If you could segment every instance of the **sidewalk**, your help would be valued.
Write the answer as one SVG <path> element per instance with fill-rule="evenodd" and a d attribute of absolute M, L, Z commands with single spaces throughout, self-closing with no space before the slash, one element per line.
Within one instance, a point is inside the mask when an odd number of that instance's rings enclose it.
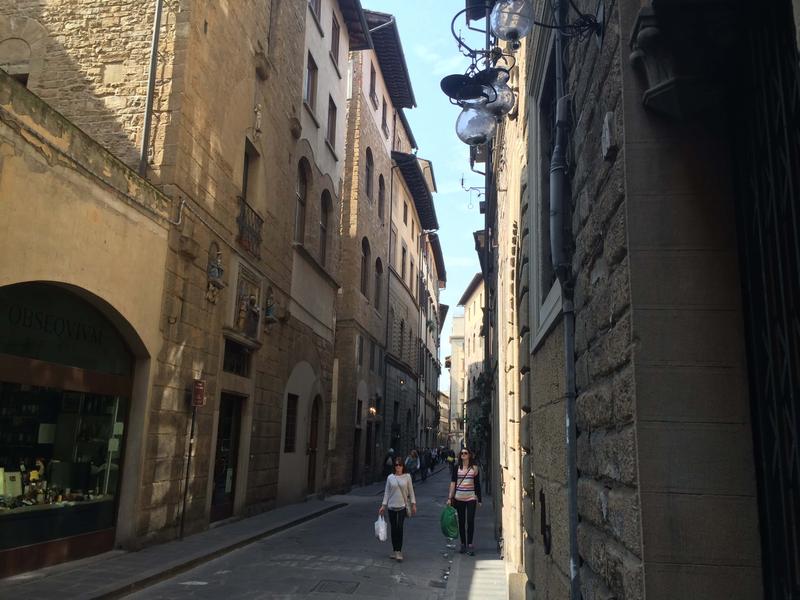
<path fill-rule="evenodd" d="M 497 551 L 494 537 L 490 498 L 485 498 L 480 518 L 476 519 L 476 556 L 459 555 L 457 542 L 448 543 L 438 530 L 438 516 L 445 498 L 448 475 L 444 466 L 437 466 L 436 473 L 428 478 L 428 483 L 415 482 L 421 514 L 408 522 L 409 555 L 405 565 L 386 560 L 382 546 L 379 556 L 374 556 L 375 541 L 362 522 L 371 520 L 384 488 L 383 481 L 353 489 L 350 493 L 283 507 L 252 517 L 225 524 L 178 541 L 152 546 L 137 552 L 117 551 L 0 580 L 0 597 L 22 600 L 49 598 L 90 600 L 121 597 L 138 591 L 137 597 L 176 598 L 199 590 L 184 583 L 180 594 L 174 585 L 165 592 L 156 591 L 179 580 L 197 578 L 196 573 L 203 569 L 225 574 L 228 567 L 213 566 L 225 561 L 241 564 L 240 558 L 268 549 L 279 554 L 264 560 L 278 568 L 270 573 L 270 586 L 276 594 L 281 588 L 281 578 L 308 578 L 306 572 L 290 566 L 294 556 L 285 542 L 258 542 L 275 534 L 287 532 L 275 540 L 285 540 L 287 535 L 303 541 L 298 549 L 314 540 L 321 541 L 323 547 L 341 549 L 330 557 L 323 551 L 305 548 L 321 564 L 359 566 L 362 554 L 369 565 L 363 573 L 366 579 L 353 597 L 390 599 L 408 597 L 409 592 L 422 593 L 419 598 L 442 600 L 506 600 L 508 596 L 504 564 Z M 348 549 L 353 556 L 348 556 L 342 543 L 327 544 L 323 533 L 334 523 L 339 525 L 339 534 L 351 540 L 365 535 L 365 540 Z M 240 598 L 241 576 L 232 578 L 218 590 L 231 598 Z M 315 593 L 284 596 L 295 598 L 318 597 Z M 340 580 L 343 574 L 334 569 L 329 578 Z M 384 570 L 386 579 L 391 579 L 392 590 L 385 587 Z M 279 568 L 282 559 L 289 561 L 286 568 Z M 315 519 L 333 511 L 336 515 Z M 260 575 L 264 570 L 259 567 L 255 572 Z"/>
<path fill-rule="evenodd" d="M 444 600 L 508 600 L 508 585 L 505 564 L 498 551 L 494 535 L 494 524 L 492 519 L 484 516 L 492 511 L 492 498 L 485 496 L 481 510 L 483 518 L 476 518 L 475 538 L 476 542 L 476 557 L 458 554 L 459 542 L 455 541 L 451 552 L 455 552 Z"/>
<path fill-rule="evenodd" d="M 136 552 L 116 551 L 15 576 L 0 580 L 0 598 L 14 598 L 18 600 L 37 600 L 48 598 L 91 600 L 117 598 L 179 573 L 236 549 L 347 505 L 346 503 L 328 500 L 312 500 L 282 507 L 254 516 L 216 527 L 188 537 L 181 541 L 174 541 L 148 547 Z"/>

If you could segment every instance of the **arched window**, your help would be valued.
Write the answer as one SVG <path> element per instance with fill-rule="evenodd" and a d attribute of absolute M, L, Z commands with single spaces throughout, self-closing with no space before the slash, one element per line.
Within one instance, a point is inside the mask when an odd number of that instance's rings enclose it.
<path fill-rule="evenodd" d="M 371 202 L 373 198 L 373 188 L 374 166 L 373 156 L 370 148 L 367 148 L 366 152 L 365 171 L 365 192 L 368 199 Z"/>
<path fill-rule="evenodd" d="M 382 294 L 382 288 L 383 284 L 382 282 L 383 268 L 381 259 L 377 257 L 375 264 L 375 275 L 374 304 L 375 308 L 380 311 L 380 307 Z"/>
<path fill-rule="evenodd" d="M 365 236 L 362 240 L 361 274 L 360 290 L 363 295 L 369 299 L 368 293 L 369 275 L 371 264 L 371 257 L 370 244 Z"/>
<path fill-rule="evenodd" d="M 382 222 L 385 218 L 385 195 L 386 191 L 385 186 L 385 181 L 383 175 L 379 175 L 378 182 L 378 207 L 379 217 Z"/>
<path fill-rule="evenodd" d="M 322 194 L 320 204 L 319 239 L 319 260 L 321 265 L 326 266 L 326 262 L 328 246 L 328 230 L 330 214 L 332 207 L 331 195 L 326 189 Z"/>
<path fill-rule="evenodd" d="M 299 164 L 298 171 L 296 193 L 295 227 L 294 236 L 294 241 L 302 244 L 305 239 L 306 205 L 310 176 L 310 166 L 306 160 L 302 159 Z"/>

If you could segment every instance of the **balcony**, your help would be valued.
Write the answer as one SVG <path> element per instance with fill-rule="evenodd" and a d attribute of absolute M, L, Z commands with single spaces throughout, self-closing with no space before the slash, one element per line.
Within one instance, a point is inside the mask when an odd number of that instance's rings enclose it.
<path fill-rule="evenodd" d="M 253 208 L 248 204 L 242 196 L 238 197 L 240 210 L 237 218 L 238 232 L 236 240 L 240 246 L 256 258 L 260 258 L 261 232 L 263 224 L 263 220 Z"/>

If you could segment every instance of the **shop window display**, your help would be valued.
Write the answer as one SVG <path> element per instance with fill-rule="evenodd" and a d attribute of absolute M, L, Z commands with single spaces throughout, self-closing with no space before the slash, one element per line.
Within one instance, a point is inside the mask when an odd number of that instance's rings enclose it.
<path fill-rule="evenodd" d="M 118 396 L 69 391 L 16 383 L 0 382 L 0 550 L 62 538 L 114 527 L 127 406 L 127 399 Z"/>

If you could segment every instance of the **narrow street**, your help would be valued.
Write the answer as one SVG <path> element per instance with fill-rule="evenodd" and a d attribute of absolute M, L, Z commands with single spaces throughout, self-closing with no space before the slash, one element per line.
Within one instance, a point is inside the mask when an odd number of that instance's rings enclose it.
<path fill-rule="evenodd" d="M 403 563 L 397 563 L 389 558 L 390 542 L 381 543 L 373 536 L 373 524 L 381 497 L 382 486 L 374 485 L 329 500 L 347 502 L 348 506 L 254 543 L 127 597 L 146 599 L 202 598 L 272 598 L 286 600 L 305 598 L 365 598 L 429 600 L 506 598 L 504 566 L 496 549 L 490 503 L 485 503 L 478 513 L 475 558 L 457 554 L 455 544 L 447 541 L 440 532 L 439 517 L 447 491 L 448 479 L 446 468 L 424 482 L 415 484 L 418 506 L 418 514 L 406 522 Z"/>

